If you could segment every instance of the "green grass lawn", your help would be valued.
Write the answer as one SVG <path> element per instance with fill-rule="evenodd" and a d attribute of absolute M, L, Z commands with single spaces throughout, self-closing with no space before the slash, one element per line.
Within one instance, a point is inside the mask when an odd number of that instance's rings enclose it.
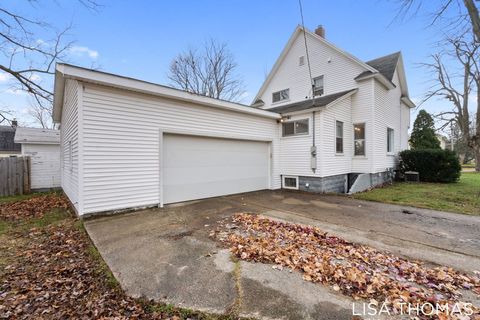
<path fill-rule="evenodd" d="M 396 183 L 392 185 L 353 195 L 353 197 L 357 199 L 404 205 L 466 214 L 473 215 L 480 215 L 480 173 L 462 173 L 459 183 Z"/>

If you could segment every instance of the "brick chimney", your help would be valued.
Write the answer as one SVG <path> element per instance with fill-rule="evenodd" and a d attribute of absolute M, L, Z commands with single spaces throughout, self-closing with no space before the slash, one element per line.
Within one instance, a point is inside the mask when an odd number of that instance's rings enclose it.
<path fill-rule="evenodd" d="M 315 30 L 315 34 L 316 34 L 321 37 L 324 38 L 325 38 L 325 30 L 323 26 L 324 25 L 319 25 Z"/>

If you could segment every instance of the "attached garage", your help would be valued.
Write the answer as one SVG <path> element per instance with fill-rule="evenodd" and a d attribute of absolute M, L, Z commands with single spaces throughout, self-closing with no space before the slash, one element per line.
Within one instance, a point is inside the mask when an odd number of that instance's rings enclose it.
<path fill-rule="evenodd" d="M 55 77 L 54 120 L 60 123 L 61 133 L 61 186 L 80 216 L 128 209 L 150 207 L 179 202 L 267 189 L 277 189 L 281 187 L 278 161 L 279 147 L 279 114 L 239 104 L 197 95 L 147 82 L 63 64 L 58 64 Z"/>
<path fill-rule="evenodd" d="M 163 134 L 163 157 L 162 161 L 163 173 L 163 200 L 165 204 L 183 201 L 206 198 L 230 194 L 268 189 L 270 185 L 270 142 L 216 138 L 199 136 L 185 135 Z"/>

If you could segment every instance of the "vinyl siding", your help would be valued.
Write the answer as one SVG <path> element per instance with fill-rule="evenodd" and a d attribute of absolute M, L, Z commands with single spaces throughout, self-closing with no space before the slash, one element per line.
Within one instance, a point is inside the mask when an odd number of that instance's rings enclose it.
<path fill-rule="evenodd" d="M 352 146 L 351 150 L 352 154 L 352 172 L 359 173 L 369 173 L 373 171 L 373 147 L 375 143 L 373 134 L 374 122 L 374 79 L 367 79 L 369 80 L 362 81 L 358 83 L 358 87 L 359 91 L 354 95 L 352 97 L 352 117 L 351 132 Z M 365 156 L 354 156 L 353 149 L 353 125 L 357 123 L 365 123 L 365 133 L 366 145 Z"/>
<path fill-rule="evenodd" d="M 284 175 L 305 176 L 317 176 L 312 171 L 310 161 L 311 157 L 310 148 L 312 145 L 312 113 L 310 112 L 304 114 L 293 116 L 288 121 L 307 119 L 309 120 L 309 133 L 304 135 L 299 135 L 282 137 L 282 131 L 281 124 L 279 129 L 280 143 L 280 174 Z M 318 129 L 318 112 L 316 118 L 316 126 Z"/>
<path fill-rule="evenodd" d="M 171 132 L 185 131 L 192 134 L 210 136 L 212 133 L 226 137 L 240 137 L 246 139 L 273 139 L 272 147 L 274 160 L 278 158 L 278 125 L 275 120 L 256 116 L 179 102 L 158 97 L 85 83 L 83 98 L 83 160 L 84 184 L 83 191 L 84 203 L 83 214 L 110 210 L 156 205 L 160 203 L 160 131 Z M 276 161 L 273 161 L 271 188 L 280 188 L 280 178 Z"/>
<path fill-rule="evenodd" d="M 407 148 L 409 117 L 409 112 L 406 112 L 405 107 L 401 102 L 401 92 L 397 73 L 396 71 L 392 81 L 397 87 L 389 91 L 379 83 L 375 83 L 375 109 L 374 154 L 374 172 L 380 172 L 384 171 L 388 168 L 394 168 L 398 163 L 398 152 Z M 392 154 L 387 154 L 387 128 L 392 128 L 394 131 L 394 149 Z"/>
<path fill-rule="evenodd" d="M 60 144 L 30 144 L 22 143 L 22 154 L 31 157 L 31 189 L 57 188 L 61 186 L 60 169 Z"/>
<path fill-rule="evenodd" d="M 65 193 L 68 197 L 77 211 L 79 213 L 79 182 L 78 167 L 79 143 L 78 110 L 80 86 L 78 82 L 74 80 L 66 80 L 64 96 L 64 102 L 61 120 L 61 185 Z"/>
<path fill-rule="evenodd" d="M 353 149 L 353 134 L 351 97 L 332 106 L 320 113 L 318 148 L 319 158 L 318 156 L 319 167 L 321 176 L 326 176 L 342 174 L 346 174 L 351 172 Z M 336 153 L 336 121 L 343 121 L 343 153 L 339 154 Z"/>
<path fill-rule="evenodd" d="M 299 33 L 293 43 L 273 77 L 260 98 L 265 102 L 265 109 L 303 100 L 312 95 L 308 67 L 306 59 L 304 65 L 299 66 L 299 56 L 306 56 L 303 35 Z M 353 79 L 358 75 L 365 70 L 361 65 L 342 55 L 330 47 L 322 43 L 307 33 L 307 39 L 313 79 L 314 78 L 324 74 L 324 94 L 326 95 L 358 87 L 358 83 Z M 290 100 L 272 104 L 272 93 L 289 88 Z"/>

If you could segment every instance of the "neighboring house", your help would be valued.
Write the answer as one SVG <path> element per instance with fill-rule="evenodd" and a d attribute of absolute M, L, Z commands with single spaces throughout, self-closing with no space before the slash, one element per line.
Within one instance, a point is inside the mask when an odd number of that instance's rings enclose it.
<path fill-rule="evenodd" d="M 306 31 L 314 88 L 310 84 L 302 27 L 298 26 L 256 97 L 252 107 L 197 95 L 156 84 L 64 64 L 57 64 L 55 79 L 54 120 L 61 124 L 61 165 L 62 187 L 80 215 L 151 206 L 257 190 L 286 188 L 318 192 L 344 192 L 364 189 L 389 181 L 400 150 L 407 149 L 410 108 L 415 105 L 409 99 L 401 53 L 397 53 L 367 62 L 363 62 L 333 46 L 322 37 L 322 29 L 318 29 L 317 34 Z"/>
<path fill-rule="evenodd" d="M 0 157 L 16 156 L 21 154 L 21 145 L 14 142 L 14 139 L 16 127 L 14 126 L 0 126 Z"/>
<path fill-rule="evenodd" d="M 55 130 L 32 128 L 28 128 L 18 127 L 15 136 L 15 142 L 21 145 L 21 154 L 25 156 L 30 156 L 31 160 L 31 190 L 41 190 L 61 187 L 60 172 L 60 130 Z"/>
<path fill-rule="evenodd" d="M 440 134 L 437 134 L 436 136 L 440 143 L 440 145 L 441 149 L 445 150 L 449 149 L 448 150 L 452 149 L 452 145 L 449 139 L 444 136 Z"/>

